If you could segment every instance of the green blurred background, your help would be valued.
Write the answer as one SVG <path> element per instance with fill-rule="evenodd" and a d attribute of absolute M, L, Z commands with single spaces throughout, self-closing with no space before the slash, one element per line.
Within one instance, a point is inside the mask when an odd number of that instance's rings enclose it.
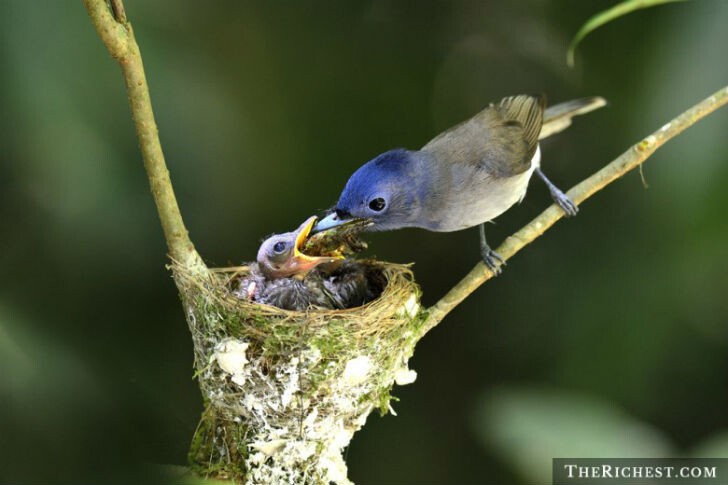
<path fill-rule="evenodd" d="M 143 53 L 162 140 L 183 214 L 197 248 L 209 264 L 228 265 L 252 259 L 263 235 L 296 227 L 306 216 L 332 206 L 349 174 L 363 162 L 392 147 L 418 148 L 436 134 L 504 95 L 543 92 L 554 102 L 587 95 L 603 94 L 611 104 L 544 144 L 543 166 L 557 184 L 567 189 L 728 80 L 728 1 L 691 1 L 640 11 L 597 30 L 578 48 L 576 69 L 565 66 L 567 43 L 586 19 L 614 2 L 544 1 L 183 2 L 127 0 L 126 6 Z M 644 167 L 648 190 L 634 172 L 584 204 L 577 219 L 563 221 L 510 262 L 504 274 L 478 290 L 422 341 L 410 364 L 420 375 L 414 385 L 395 389 L 397 418 L 372 416 L 347 452 L 351 478 L 360 484 L 549 483 L 552 456 L 728 456 L 728 110 L 723 109 L 664 147 Z M 192 344 L 165 260 L 165 246 L 143 170 L 120 73 L 92 29 L 81 2 L 4 0 L 0 5 L 0 125 L 0 483 L 144 482 L 146 464 L 182 464 L 201 410 L 201 397 L 192 376 Z M 431 304 L 478 261 L 476 230 L 444 235 L 408 230 L 369 236 L 370 255 L 397 262 L 412 262 L 426 302 Z M 496 244 L 551 203 L 544 185 L 535 181 L 525 202 L 497 220 L 488 235 Z"/>

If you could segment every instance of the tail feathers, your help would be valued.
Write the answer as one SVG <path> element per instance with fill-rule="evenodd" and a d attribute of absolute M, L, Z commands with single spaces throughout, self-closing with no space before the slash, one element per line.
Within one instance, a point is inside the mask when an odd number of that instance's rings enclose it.
<path fill-rule="evenodd" d="M 539 140 L 546 138 L 562 131 L 571 125 L 572 117 L 588 113 L 604 106 L 607 104 L 605 99 L 599 96 L 595 97 L 582 98 L 561 103 L 547 108 L 543 117 L 543 124 L 539 136 Z"/>

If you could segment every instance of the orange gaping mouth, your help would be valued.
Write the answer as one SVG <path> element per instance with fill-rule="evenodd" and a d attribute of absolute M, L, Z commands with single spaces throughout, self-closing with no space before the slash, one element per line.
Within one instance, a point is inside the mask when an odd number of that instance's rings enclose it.
<path fill-rule="evenodd" d="M 303 223 L 299 228 L 296 236 L 292 261 L 298 273 L 312 269 L 320 264 L 328 263 L 343 259 L 343 256 L 308 256 L 300 251 L 317 220 L 317 216 L 312 216 Z"/>

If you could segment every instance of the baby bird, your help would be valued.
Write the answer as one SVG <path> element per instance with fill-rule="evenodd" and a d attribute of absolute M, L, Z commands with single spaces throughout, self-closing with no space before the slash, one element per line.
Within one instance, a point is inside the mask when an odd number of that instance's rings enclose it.
<path fill-rule="evenodd" d="M 479 226 L 482 259 L 492 271 L 499 273 L 502 258 L 487 245 L 484 232 L 484 223 L 492 220 L 523 199 L 533 172 L 544 181 L 555 201 L 567 215 L 576 215 L 578 207 L 544 175 L 540 167 L 541 155 L 539 141 L 568 127 L 573 117 L 606 105 L 604 99 L 597 97 L 574 100 L 547 108 L 544 97 L 520 95 L 505 98 L 489 106 L 468 120 L 440 134 L 419 150 L 394 149 L 379 155 L 356 170 L 347 183 L 332 213 L 318 224 L 314 231 L 325 230 L 356 218 L 369 218 L 374 223 L 365 230 L 384 231 L 416 226 L 430 231 L 449 232 Z"/>
<path fill-rule="evenodd" d="M 302 311 L 311 308 L 334 309 L 343 309 L 361 305 L 371 300 L 376 296 L 370 287 L 366 272 L 363 266 L 352 260 L 342 261 L 343 257 L 337 253 L 341 250 L 340 242 L 328 243 L 324 233 L 317 237 L 317 245 L 320 249 L 329 248 L 328 254 L 319 256 L 309 256 L 301 251 L 316 220 L 315 216 L 305 221 L 299 228 L 291 232 L 272 236 L 263 242 L 258 252 L 257 262 L 251 264 L 249 275 L 242 279 L 236 292 L 238 297 L 288 310 Z M 329 250 L 336 246 L 337 251 Z M 341 231 L 327 231 L 332 233 Z"/>
<path fill-rule="evenodd" d="M 375 288 L 375 275 L 370 274 L 366 266 L 354 260 L 347 259 L 343 261 L 324 277 L 323 282 L 324 286 L 331 297 L 337 309 L 343 309 L 357 307 L 369 302 L 376 298 L 383 288 Z"/>
<path fill-rule="evenodd" d="M 324 287 L 323 280 L 318 274 L 310 275 L 311 270 L 322 264 L 335 262 L 342 258 L 335 256 L 310 256 L 303 254 L 300 250 L 316 220 L 315 216 L 308 219 L 294 231 L 282 234 L 273 235 L 262 243 L 258 251 L 257 262 L 250 265 L 249 275 L 242 280 L 236 293 L 239 297 L 288 310 L 304 310 L 310 307 L 334 308 L 334 301 L 328 294 L 328 290 Z"/>

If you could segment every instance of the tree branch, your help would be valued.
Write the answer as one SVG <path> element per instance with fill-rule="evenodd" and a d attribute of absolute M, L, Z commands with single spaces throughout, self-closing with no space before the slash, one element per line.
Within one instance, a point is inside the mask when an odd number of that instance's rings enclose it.
<path fill-rule="evenodd" d="M 206 268 L 189 237 L 176 200 L 159 139 L 157 126 L 155 121 L 140 51 L 136 42 L 131 24 L 127 21 L 122 0 L 111 0 L 111 8 L 106 0 L 84 0 L 84 4 L 99 35 L 111 55 L 120 65 L 126 85 L 128 96 L 146 171 L 167 244 L 170 257 L 194 272 L 205 272 Z"/>
<path fill-rule="evenodd" d="M 728 103 L 728 86 L 724 88 L 690 108 L 632 147 L 606 166 L 568 191 L 569 198 L 579 204 L 631 170 L 639 166 L 666 142 L 714 111 Z M 436 303 L 428 309 L 429 314 L 419 334 L 424 335 L 435 326 L 452 310 L 481 285 L 495 275 L 480 262 L 469 273 Z M 552 205 L 528 224 L 504 241 L 497 251 L 505 260 L 509 259 L 519 251 L 540 236 L 565 215 L 557 205 Z"/>

